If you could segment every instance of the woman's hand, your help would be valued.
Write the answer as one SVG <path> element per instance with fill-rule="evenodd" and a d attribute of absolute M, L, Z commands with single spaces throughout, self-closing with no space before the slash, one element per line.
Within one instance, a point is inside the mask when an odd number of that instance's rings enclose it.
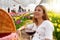
<path fill-rule="evenodd" d="M 25 29 L 25 27 L 23 26 L 16 31 L 16 32 L 19 36 L 21 32 L 21 31 Z"/>
<path fill-rule="evenodd" d="M 27 27 L 23 26 L 17 30 L 21 30 L 20 31 L 25 29 Z"/>

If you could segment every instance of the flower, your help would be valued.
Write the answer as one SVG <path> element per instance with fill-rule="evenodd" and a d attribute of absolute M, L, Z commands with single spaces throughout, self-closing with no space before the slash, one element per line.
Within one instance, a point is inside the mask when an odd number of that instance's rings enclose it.
<path fill-rule="evenodd" d="M 20 24 L 21 22 L 21 20 L 19 18 L 16 22 L 16 24 Z"/>

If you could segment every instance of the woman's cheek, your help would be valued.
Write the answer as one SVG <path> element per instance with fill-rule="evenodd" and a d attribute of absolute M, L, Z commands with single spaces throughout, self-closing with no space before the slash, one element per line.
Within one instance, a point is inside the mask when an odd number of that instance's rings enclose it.
<path fill-rule="evenodd" d="M 40 13 L 39 16 L 42 17 L 44 15 Z"/>

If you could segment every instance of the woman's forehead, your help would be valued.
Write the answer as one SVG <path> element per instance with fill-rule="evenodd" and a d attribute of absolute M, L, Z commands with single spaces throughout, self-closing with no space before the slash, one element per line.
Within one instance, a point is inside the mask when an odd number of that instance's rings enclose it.
<path fill-rule="evenodd" d="M 39 10 L 43 9 L 42 8 L 38 6 L 38 7 L 35 8 L 36 11 L 38 9 Z"/>

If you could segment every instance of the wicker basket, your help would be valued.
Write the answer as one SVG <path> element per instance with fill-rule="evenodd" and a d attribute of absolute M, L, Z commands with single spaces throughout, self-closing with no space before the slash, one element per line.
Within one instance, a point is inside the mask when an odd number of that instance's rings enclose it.
<path fill-rule="evenodd" d="M 5 11 L 2 9 L 0 9 L 0 33 L 9 33 L 16 32 L 16 28 L 13 21 L 12 17 Z"/>

